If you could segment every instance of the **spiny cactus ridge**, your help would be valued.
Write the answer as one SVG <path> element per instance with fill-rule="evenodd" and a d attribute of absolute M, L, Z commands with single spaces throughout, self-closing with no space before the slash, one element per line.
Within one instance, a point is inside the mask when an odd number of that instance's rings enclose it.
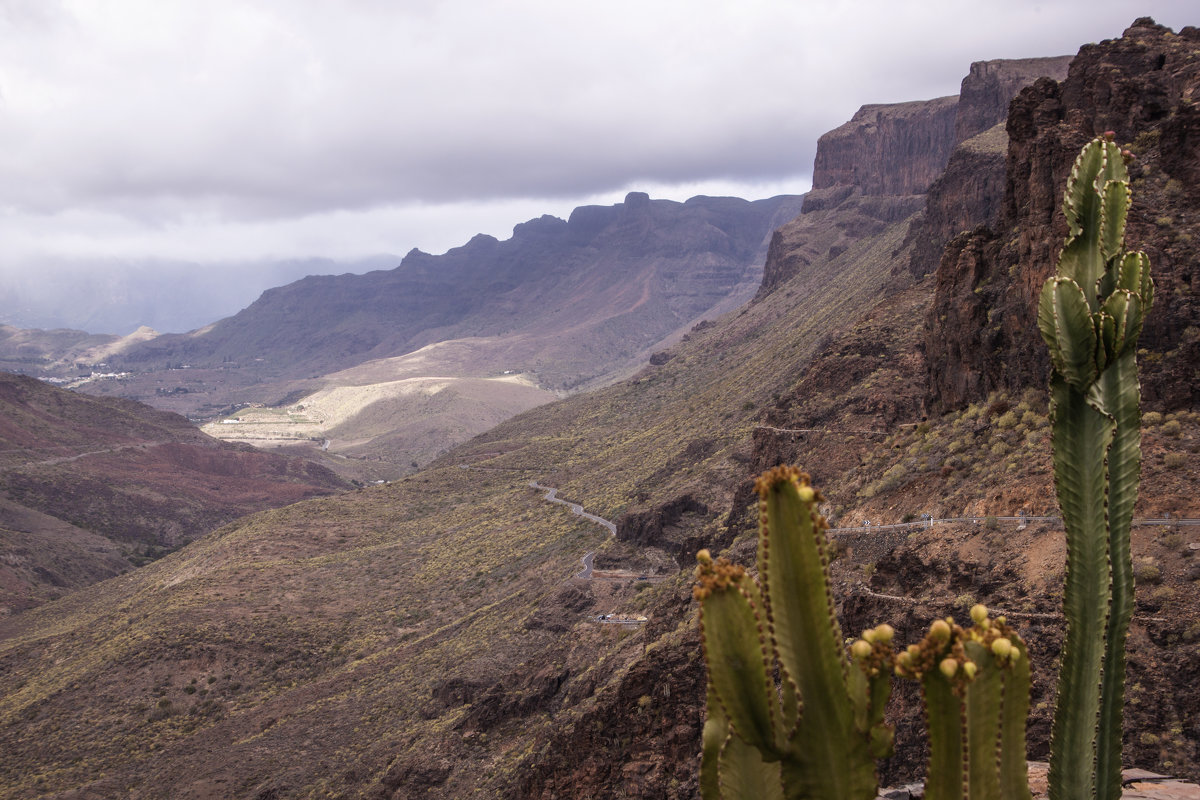
<path fill-rule="evenodd" d="M 1129 532 L 1140 475 L 1140 398 L 1135 357 L 1137 340 L 1154 295 L 1146 254 L 1125 250 L 1125 224 L 1132 196 L 1125 161 L 1131 156 L 1113 143 L 1111 133 L 1084 146 L 1070 174 L 1062 205 L 1069 229 L 1055 275 L 1046 281 L 1039 302 L 1038 327 L 1050 351 L 1052 369 L 1050 392 L 1056 489 L 1066 528 L 1068 559 L 1063 603 L 1067 623 L 1051 743 L 1050 795 L 1053 800 L 1083 799 L 1116 800 L 1120 797 L 1121 742 L 1125 639 L 1134 601 Z"/>
<path fill-rule="evenodd" d="M 832 600 L 825 519 L 816 510 L 821 499 L 805 474 L 793 467 L 780 467 L 764 473 L 756 483 L 761 505 L 756 582 L 739 566 L 700 551 L 694 595 L 700 604 L 701 631 L 709 673 L 708 717 L 704 730 L 700 784 L 705 800 L 753 798 L 827 798 L 831 800 L 868 800 L 877 794 L 874 760 L 891 754 L 894 733 L 882 718 L 890 693 L 893 672 L 920 681 L 926 698 L 932 749 L 929 798 L 1026 798 L 1024 726 L 1029 694 L 1029 666 L 1024 644 L 1002 618 L 991 621 L 982 605 L 973 610 L 975 625 L 967 631 L 947 621 L 935 621 L 926 639 L 895 657 L 892 628 L 885 624 L 867 630 L 846 650 Z"/>

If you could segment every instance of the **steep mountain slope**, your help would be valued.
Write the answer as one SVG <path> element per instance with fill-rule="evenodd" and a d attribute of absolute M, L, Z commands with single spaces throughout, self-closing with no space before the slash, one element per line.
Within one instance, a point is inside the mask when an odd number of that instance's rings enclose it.
<path fill-rule="evenodd" d="M 910 271 L 923 223 L 911 194 L 883 195 L 835 184 L 772 246 L 773 287 L 743 309 L 695 329 L 628 381 L 531 410 L 444 456 L 433 468 L 391 484 L 243 519 L 143 569 L 0 624 L 0 793 L 6 796 L 265 797 L 311 796 L 537 798 L 693 798 L 705 680 L 686 568 L 698 546 L 725 547 L 742 562 L 753 558 L 751 479 L 757 469 L 787 458 L 809 466 L 826 490 L 835 524 L 899 519 L 926 511 L 947 515 L 1050 511 L 1043 404 L 1037 388 L 944 414 L 927 414 L 925 325 L 939 277 Z M 934 615 L 960 614 L 977 598 L 1008 612 L 1031 637 L 1041 678 L 1035 688 L 1032 755 L 1044 754 L 1049 671 L 1057 651 L 1061 537 L 1050 525 L 1015 526 L 981 520 L 883 535 L 847 532 L 835 567 L 846 630 L 885 619 L 907 640 Z M 1188 531 L 1144 527 L 1134 541 L 1143 576 L 1131 663 L 1129 763 L 1186 774 L 1200 770 L 1200 669 Z M 1200 415 L 1191 412 L 1147 420 L 1147 472 L 1139 514 L 1161 508 L 1197 517 L 1194 454 L 1200 443 Z M 899 753 L 884 768 L 886 777 L 911 776 L 921 768 L 914 691 L 898 697 Z M 562 488 L 564 495 L 619 523 L 614 541 L 528 487 L 531 479 Z M 627 567 L 616 579 L 576 577 L 579 557 L 591 549 L 598 567 Z M 646 615 L 638 627 L 605 624 L 594 617 L 612 612 Z"/>
<path fill-rule="evenodd" d="M 8 614 L 129 569 L 135 564 L 242 515 L 349 488 L 330 471 L 298 458 L 286 458 L 217 442 L 195 430 L 185 419 L 126 400 L 91 398 L 55 388 L 31 378 L 0 372 L 0 613 Z"/>

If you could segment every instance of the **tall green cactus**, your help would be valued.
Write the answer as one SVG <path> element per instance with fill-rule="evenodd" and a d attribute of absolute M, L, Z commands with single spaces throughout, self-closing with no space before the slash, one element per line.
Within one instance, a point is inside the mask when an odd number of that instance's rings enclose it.
<path fill-rule="evenodd" d="M 891 752 L 893 731 L 883 722 L 893 671 L 923 682 L 932 749 L 928 796 L 931 800 L 1027 798 L 1024 733 L 1029 693 L 1028 659 L 1021 639 L 1001 619 L 989 620 L 982 605 L 972 610 L 975 626 L 966 631 L 945 621 L 935 622 L 925 640 L 894 658 L 890 625 L 869 629 L 846 651 L 831 595 L 824 519 L 815 509 L 821 498 L 803 473 L 790 466 L 765 472 L 755 484 L 761 501 L 757 583 L 740 567 L 701 550 L 694 593 L 701 606 L 701 628 L 709 673 L 708 718 L 704 730 L 700 784 L 705 800 L 800 798 L 843 800 L 875 798 L 877 789 L 874 760 Z"/>
<path fill-rule="evenodd" d="M 1079 155 L 1069 176 L 1063 206 L 1069 230 L 1055 276 L 1047 281 L 1040 297 L 1038 327 L 1050 350 L 1052 369 L 1050 391 L 1056 488 L 1066 530 L 1068 557 L 1063 609 L 1067 620 L 1051 744 L 1050 793 L 1052 800 L 1117 800 L 1120 796 L 1121 746 L 1126 634 L 1133 607 L 1133 584 L 1129 534 L 1140 474 L 1140 398 L 1135 357 L 1137 339 L 1154 295 L 1146 254 L 1124 250 L 1125 223 L 1131 197 L 1125 157 L 1109 136 L 1091 141 Z"/>

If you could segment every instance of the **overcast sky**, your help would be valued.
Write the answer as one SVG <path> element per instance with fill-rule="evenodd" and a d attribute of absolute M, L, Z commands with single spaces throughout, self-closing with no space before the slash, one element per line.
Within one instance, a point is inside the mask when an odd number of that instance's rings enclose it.
<path fill-rule="evenodd" d="M 1074 53 L 1082 43 L 1117 36 L 1139 15 L 1176 28 L 1200 22 L 1193 2 L 1036 2 L 727 0 L 473 0 L 0 0 L 0 282 L 31 284 L 56 280 L 63 269 L 101 273 L 149 263 L 211 265 L 316 257 L 349 260 L 382 253 L 441 252 L 483 231 L 506 239 L 514 224 L 543 213 L 565 216 L 578 204 L 616 202 L 632 188 L 680 201 L 696 194 L 734 194 L 752 199 L 808 189 L 817 137 L 847 120 L 860 105 L 954 95 L 971 61 Z"/>

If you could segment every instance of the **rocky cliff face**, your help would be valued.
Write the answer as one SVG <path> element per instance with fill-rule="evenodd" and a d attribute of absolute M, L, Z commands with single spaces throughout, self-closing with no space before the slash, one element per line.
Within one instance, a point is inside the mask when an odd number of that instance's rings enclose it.
<path fill-rule="evenodd" d="M 974 62 L 961 84 L 954 128 L 956 144 L 960 144 L 1004 121 L 1007 117 L 1009 104 L 1018 92 L 1043 76 L 1059 80 L 1064 79 L 1073 56 L 1053 57 L 1025 59 L 1006 59 Z"/>
<path fill-rule="evenodd" d="M 999 126 L 1006 118 L 1009 102 L 1018 91 L 1041 76 L 1064 77 L 1071 57 L 1063 57 L 975 62 L 963 80 L 959 96 L 890 105 L 865 105 L 849 122 L 820 137 L 814 167 L 813 191 L 805 197 L 802 216 L 777 231 L 769 251 L 759 298 L 797 273 L 819 256 L 839 252 L 861 237 L 877 235 L 883 228 L 926 207 L 925 221 L 910 235 L 914 247 L 910 269 L 917 277 L 935 270 L 944 244 L 959 232 L 997 219 L 1003 193 L 1005 134 Z"/>
<path fill-rule="evenodd" d="M 849 122 L 820 137 L 814 167 L 813 188 L 819 190 L 839 186 L 856 186 L 865 195 L 903 196 L 923 193 L 944 168 L 954 143 L 955 114 L 958 98 L 949 96 L 933 100 L 884 105 L 864 105 Z"/>
<path fill-rule="evenodd" d="M 1023 91 L 1012 104 L 1007 125 L 1006 178 L 1003 203 L 998 222 L 952 242 L 939 261 L 934 304 L 927 319 L 926 335 L 931 407 L 956 408 L 998 389 L 1013 391 L 1046 382 L 1049 365 L 1035 327 L 1036 298 L 1045 279 L 1052 273 L 1065 232 L 1059 208 L 1067 173 L 1082 144 L 1109 129 L 1138 156 L 1131 168 L 1135 203 L 1129 221 L 1128 242 L 1149 254 L 1157 287 L 1155 305 L 1141 338 L 1143 393 L 1151 408 L 1175 409 L 1200 403 L 1200 300 L 1200 270 L 1196 269 L 1200 220 L 1200 116 L 1195 99 L 1200 90 L 1200 31 L 1190 26 L 1177 33 L 1141 18 L 1118 39 L 1082 47 L 1063 82 L 1045 78 Z"/>
<path fill-rule="evenodd" d="M 944 171 L 932 184 L 927 193 L 924 220 L 914 241 L 914 248 L 909 268 L 913 275 L 919 277 L 937 269 L 944 246 L 957 234 L 981 225 L 994 227 L 998 223 L 1004 195 L 1007 136 L 1004 126 L 1010 103 L 1019 91 L 1042 77 L 1065 79 L 1071 56 L 1048 58 L 974 62 L 961 85 L 955 120 L 955 146 Z"/>
<path fill-rule="evenodd" d="M 762 281 L 756 298 L 762 298 L 821 258 L 835 257 L 861 238 L 875 235 L 922 209 L 924 192 L 944 167 L 953 145 L 955 97 L 946 97 L 928 101 L 863 106 L 848 123 L 820 137 L 814 167 L 813 190 L 805 196 L 801 215 L 775 231 L 768 251 Z"/>

